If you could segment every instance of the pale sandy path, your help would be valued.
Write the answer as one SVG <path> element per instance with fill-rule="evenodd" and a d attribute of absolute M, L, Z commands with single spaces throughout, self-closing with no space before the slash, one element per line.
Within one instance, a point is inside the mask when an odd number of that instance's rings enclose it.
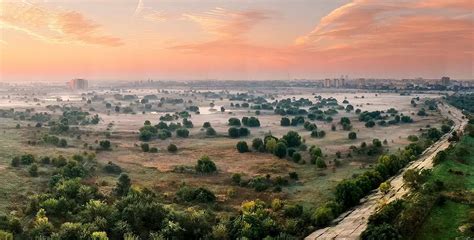
<path fill-rule="evenodd" d="M 377 190 L 368 196 L 361 200 L 360 204 L 352 209 L 342 214 L 334 221 L 332 226 L 317 230 L 305 238 L 306 240 L 321 239 L 359 239 L 362 232 L 366 229 L 369 216 L 373 214 L 378 209 L 382 202 L 387 203 L 400 198 L 408 193 L 408 189 L 404 187 L 403 178 L 403 174 L 409 169 L 429 169 L 433 167 L 432 160 L 438 152 L 447 148 L 450 144 L 448 141 L 449 134 L 445 134 L 440 140 L 424 151 L 418 160 L 412 162 L 397 175 L 389 180 L 392 187 L 389 193 L 384 194 Z M 461 111 L 447 104 L 441 105 L 440 103 L 439 108 L 444 115 L 454 120 L 455 124 L 451 132 L 456 131 L 462 131 L 467 123 L 467 118 L 463 119 Z"/>

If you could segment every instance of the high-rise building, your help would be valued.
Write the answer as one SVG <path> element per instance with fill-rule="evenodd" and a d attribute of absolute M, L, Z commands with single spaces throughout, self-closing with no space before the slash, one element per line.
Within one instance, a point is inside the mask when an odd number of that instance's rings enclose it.
<path fill-rule="evenodd" d="M 441 80 L 441 85 L 447 86 L 450 85 L 450 77 L 442 77 Z"/>
<path fill-rule="evenodd" d="M 331 80 L 329 79 L 325 79 L 325 84 L 323 85 L 327 88 L 330 88 L 331 86 Z"/>
<path fill-rule="evenodd" d="M 84 79 L 73 79 L 69 81 L 69 84 L 68 84 L 71 90 L 87 90 L 88 86 L 88 81 Z"/>

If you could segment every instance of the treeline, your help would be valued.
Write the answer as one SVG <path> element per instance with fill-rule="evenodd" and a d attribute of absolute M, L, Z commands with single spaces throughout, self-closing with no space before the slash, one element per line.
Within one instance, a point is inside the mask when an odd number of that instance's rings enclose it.
<path fill-rule="evenodd" d="M 394 201 L 386 205 L 377 212 L 370 216 L 368 227 L 361 235 L 361 239 L 365 240 L 404 239 L 413 239 L 419 232 L 421 227 L 431 212 L 434 208 L 443 206 L 447 200 L 464 203 L 470 203 L 469 196 L 465 194 L 466 188 L 466 183 L 459 179 L 470 175 L 462 169 L 464 164 L 469 164 L 465 159 L 471 156 L 469 149 L 472 149 L 472 145 L 468 145 L 474 135 L 472 132 L 466 131 L 470 134 L 465 136 L 455 146 L 451 145 L 447 150 L 439 152 L 433 160 L 436 169 L 439 164 L 447 164 L 451 167 L 455 165 L 447 162 L 454 161 L 461 165 L 459 170 L 448 168 L 441 168 L 436 175 L 430 170 L 417 170 L 411 169 L 405 172 L 403 178 L 406 186 L 412 189 L 412 193 L 404 199 Z M 467 224 L 463 235 L 474 237 L 474 223 Z M 467 129 L 473 129 L 472 124 L 469 124 Z"/>

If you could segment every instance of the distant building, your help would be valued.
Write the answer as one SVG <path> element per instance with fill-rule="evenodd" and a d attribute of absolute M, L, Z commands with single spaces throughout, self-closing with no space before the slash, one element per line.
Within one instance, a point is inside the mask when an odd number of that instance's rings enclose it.
<path fill-rule="evenodd" d="M 71 90 L 87 90 L 88 88 L 88 80 L 82 79 L 71 79 L 68 84 Z"/>
<path fill-rule="evenodd" d="M 441 80 L 441 85 L 446 86 L 450 85 L 450 77 L 442 77 Z"/>
<path fill-rule="evenodd" d="M 325 79 L 325 84 L 323 85 L 327 88 L 330 88 L 331 86 L 331 80 L 329 79 Z"/>

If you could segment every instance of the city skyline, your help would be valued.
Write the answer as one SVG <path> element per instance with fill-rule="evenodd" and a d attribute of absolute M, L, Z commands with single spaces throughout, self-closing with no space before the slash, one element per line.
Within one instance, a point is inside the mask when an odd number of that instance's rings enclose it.
<path fill-rule="evenodd" d="M 370 0 L 270 1 L 162 1 L 156 2 L 144 0 L 122 1 L 18 1 L 0 0 L 0 82 L 46 80 L 65 81 L 76 77 L 94 80 L 113 80 L 168 79 L 179 80 L 212 79 L 226 80 L 230 79 L 255 80 L 303 78 L 316 79 L 346 75 L 356 77 L 399 78 L 440 78 L 447 75 L 455 79 L 473 79 L 474 2 L 467 0 L 443 1 L 439 0 L 381 1 Z"/>

